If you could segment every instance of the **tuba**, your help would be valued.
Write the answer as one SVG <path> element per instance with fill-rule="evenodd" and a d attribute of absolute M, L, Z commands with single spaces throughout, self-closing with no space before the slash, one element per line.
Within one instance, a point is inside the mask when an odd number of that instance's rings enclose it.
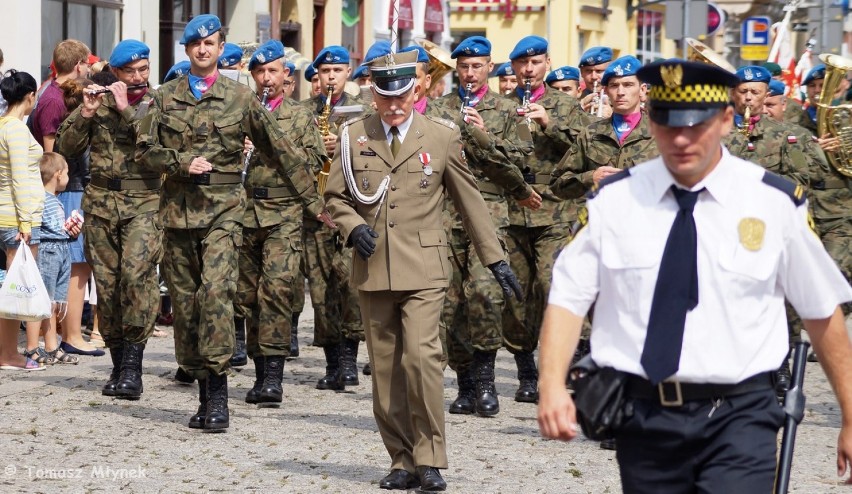
<path fill-rule="evenodd" d="M 701 62 L 716 66 L 732 73 L 736 73 L 736 69 L 722 56 L 703 43 L 693 38 L 686 37 L 686 41 L 688 46 L 687 57 L 688 61 L 694 61 Z"/>
<path fill-rule="evenodd" d="M 818 135 L 822 136 L 828 133 L 832 136 L 840 139 L 840 148 L 833 151 L 826 151 L 826 155 L 830 163 L 840 173 L 845 176 L 852 177 L 852 105 L 847 104 L 832 106 L 833 97 L 849 70 L 852 70 L 852 60 L 838 55 L 830 54 L 822 54 L 818 56 L 826 67 L 825 77 L 817 105 L 817 121 Z"/>
<path fill-rule="evenodd" d="M 448 52 L 432 41 L 423 39 L 416 41 L 418 45 L 425 49 L 430 59 L 428 74 L 431 75 L 431 80 L 434 82 L 443 77 L 449 72 L 455 69 L 455 60 L 453 60 Z M 428 93 L 430 88 L 425 88 L 423 93 Z"/>

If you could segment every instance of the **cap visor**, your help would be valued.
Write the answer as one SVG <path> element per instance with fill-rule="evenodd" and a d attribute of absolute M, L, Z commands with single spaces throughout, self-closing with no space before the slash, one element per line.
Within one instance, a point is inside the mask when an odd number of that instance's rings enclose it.
<path fill-rule="evenodd" d="M 381 79 L 373 80 L 373 84 L 379 94 L 383 96 L 400 96 L 411 90 L 414 86 L 414 78 L 409 77 L 405 78 L 402 78 L 390 80 Z"/>
<path fill-rule="evenodd" d="M 668 109 L 654 108 L 652 105 L 648 114 L 650 119 L 657 124 L 673 127 L 691 127 L 699 124 L 709 119 L 724 110 L 724 107 L 713 107 L 701 109 Z"/>

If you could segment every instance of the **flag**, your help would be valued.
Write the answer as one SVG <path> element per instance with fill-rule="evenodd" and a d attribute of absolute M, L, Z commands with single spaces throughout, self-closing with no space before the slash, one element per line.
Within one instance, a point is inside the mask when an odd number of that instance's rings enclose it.
<path fill-rule="evenodd" d="M 359 0 L 342 0 L 342 21 L 345 26 L 349 27 L 353 27 L 360 21 L 359 8 Z"/>

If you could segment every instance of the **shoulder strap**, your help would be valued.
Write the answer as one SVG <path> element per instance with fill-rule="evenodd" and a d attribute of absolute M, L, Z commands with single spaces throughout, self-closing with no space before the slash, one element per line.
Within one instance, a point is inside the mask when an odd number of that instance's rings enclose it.
<path fill-rule="evenodd" d="M 806 200 L 806 196 L 803 187 L 769 171 L 765 171 L 762 180 L 762 182 L 781 191 L 790 197 L 790 198 L 796 206 L 800 206 L 804 204 Z"/>

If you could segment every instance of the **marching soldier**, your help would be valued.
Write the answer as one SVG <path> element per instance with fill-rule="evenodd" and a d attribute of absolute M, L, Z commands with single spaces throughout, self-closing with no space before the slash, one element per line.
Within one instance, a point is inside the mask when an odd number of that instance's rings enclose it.
<path fill-rule="evenodd" d="M 284 81 L 283 86 L 283 93 L 286 98 L 292 100 L 292 96 L 296 88 L 296 67 L 293 62 L 287 61 L 286 66 L 289 71 Z"/>
<path fill-rule="evenodd" d="M 579 69 L 569 66 L 564 66 L 550 72 L 545 80 L 548 86 L 552 88 L 563 92 L 575 98 L 579 97 L 579 82 L 580 74 Z"/>
<path fill-rule="evenodd" d="M 109 64 L 118 81 L 106 88 L 94 85 L 84 92 L 84 102 L 62 124 L 57 133 L 57 148 L 64 156 L 80 156 L 89 148 L 91 180 L 84 192 L 82 207 L 86 212 L 84 245 L 86 256 L 93 269 L 99 300 L 97 307 L 99 327 L 111 356 L 113 368 L 101 394 L 127 399 L 139 399 L 143 391 L 142 362 L 146 342 L 153 332 L 159 305 L 158 263 L 162 256 L 162 227 L 158 217 L 160 177 L 135 159 L 136 133 L 134 125 L 153 100 L 147 85 L 150 68 L 149 47 L 140 41 L 128 39 L 117 44 L 110 57 Z"/>
<path fill-rule="evenodd" d="M 309 98 L 315 98 L 321 93 L 319 76 L 316 69 L 312 66 L 314 65 L 310 65 L 304 69 L 304 74 L 305 80 L 311 84 L 310 94 Z"/>
<path fill-rule="evenodd" d="M 246 327 L 248 356 L 254 360 L 256 377 L 253 388 L 246 395 L 245 401 L 252 404 L 277 406 L 282 400 L 283 392 L 282 385 L 284 361 L 290 355 L 293 326 L 293 308 L 300 283 L 304 288 L 304 280 L 299 269 L 302 253 L 302 206 L 296 187 L 273 154 L 254 153 L 250 142 L 247 150 L 245 186 L 247 205 L 243 219 L 243 241 L 239 257 L 239 273 L 235 309 L 238 326 Z M 321 136 L 312 124 L 313 116 L 310 111 L 286 98 L 283 85 L 289 73 L 282 42 L 271 40 L 259 46 L 251 58 L 249 68 L 260 98 L 284 132 L 307 157 L 309 161 L 297 163 L 308 170 L 320 167 L 325 158 Z M 288 158 L 298 161 L 302 154 Z"/>
<path fill-rule="evenodd" d="M 532 354 L 538 345 L 538 331 L 550 282 L 552 266 L 558 253 L 570 239 L 570 226 L 577 220 L 576 206 L 554 195 L 549 186 L 553 170 L 583 129 L 591 124 L 591 117 L 581 109 L 576 99 L 561 92 L 548 88 L 544 81 L 550 63 L 547 40 L 538 36 L 528 36 L 519 42 L 510 55 L 513 69 L 520 81 L 513 98 L 519 116 L 514 117 L 516 132 L 524 140 L 532 141 L 533 151 L 526 159 L 523 171 L 525 180 L 542 198 L 541 208 L 534 210 L 522 207 L 514 201 L 509 202 L 509 225 L 506 238 L 511 264 L 525 289 L 524 303 L 509 299 L 503 315 L 504 343 L 509 351 L 516 356 L 516 362 L 534 362 Z"/>
<path fill-rule="evenodd" d="M 606 118 L 610 116 L 612 109 L 602 96 L 601 93 L 603 89 L 600 84 L 603 74 L 613 58 L 613 53 L 611 48 L 607 47 L 592 47 L 585 51 L 581 57 L 578 65 L 580 72 L 585 84 L 585 88 L 582 93 L 580 103 L 584 111 L 591 113 L 600 113 L 600 116 Z"/>
<path fill-rule="evenodd" d="M 456 122 L 460 128 L 468 165 L 478 182 L 478 187 L 487 206 L 498 237 L 504 241 L 509 223 L 507 196 L 525 206 L 535 209 L 541 205 L 541 198 L 525 180 L 520 170 L 529 151 L 510 141 L 515 138 L 514 120 L 505 117 L 515 111 L 515 104 L 489 90 L 487 83 L 488 74 L 493 66 L 491 62 L 491 43 L 482 36 L 471 36 L 462 41 L 450 55 L 456 62 L 460 87 L 458 92 L 446 95 L 430 104 L 427 114 Z M 494 380 L 494 364 L 497 352 L 502 345 L 502 313 L 504 305 L 500 286 L 476 254 L 474 244 L 465 231 L 463 222 L 452 202 L 448 201 L 447 208 L 453 218 L 449 243 L 451 261 L 454 265 L 440 323 L 446 332 L 449 364 L 458 375 L 458 397 L 450 406 L 450 413 L 494 415 L 500 411 Z M 537 376 L 534 360 L 518 361 L 520 385 L 516 401 L 534 402 L 536 398 Z"/>
<path fill-rule="evenodd" d="M 350 285 L 348 279 L 351 262 L 351 252 L 338 232 L 327 227 L 307 213 L 304 222 L 304 232 L 305 264 L 315 318 L 313 345 L 322 347 L 326 358 L 326 374 L 318 380 L 316 387 L 322 390 L 339 390 L 348 385 L 358 385 L 357 358 L 359 344 L 364 338 L 357 293 Z M 329 111 L 338 106 L 362 105 L 361 100 L 344 92 L 344 87 L 351 74 L 349 51 L 340 46 L 329 46 L 320 51 L 313 64 L 317 71 L 321 90 L 320 94 L 300 103 L 319 117 L 324 113 L 328 95 L 327 88 L 331 86 L 332 92 Z M 334 156 L 336 141 L 336 127 L 329 121 L 329 134 L 322 136 L 326 156 Z M 321 167 L 313 171 L 319 174 Z"/>
<path fill-rule="evenodd" d="M 187 24 L 181 41 L 191 64 L 190 74 L 163 85 L 156 94 L 147 114 L 139 125 L 136 157 L 150 167 L 167 175 L 161 191 L 160 211 L 165 229 L 163 271 L 174 304 L 176 352 L 179 365 L 199 382 L 199 409 L 190 419 L 189 427 L 221 432 L 229 426 L 227 373 L 234 346 L 233 309 L 237 280 L 238 259 L 246 197 L 241 183 L 243 140 L 247 134 L 261 153 L 277 157 L 282 174 L 289 176 L 304 207 L 318 218 L 324 217 L 313 179 L 304 167 L 305 160 L 291 159 L 302 154 L 279 127 L 269 112 L 263 108 L 249 88 L 218 74 L 216 64 L 224 45 L 220 21 L 215 15 L 205 14 L 194 18 Z"/>
<path fill-rule="evenodd" d="M 517 77 L 512 68 L 511 62 L 506 62 L 501 64 L 494 73 L 494 76 L 498 77 L 498 92 L 502 95 L 510 95 L 514 91 L 518 84 Z"/>
<path fill-rule="evenodd" d="M 413 45 L 399 50 L 399 54 L 410 51 L 417 51 L 417 56 L 416 77 L 418 86 L 422 89 L 415 94 L 415 100 L 414 109 L 422 115 L 426 113 L 427 109 L 428 99 L 427 95 L 432 83 L 431 75 L 429 72 L 430 59 L 426 50 L 418 45 Z"/>
<path fill-rule="evenodd" d="M 376 113 L 348 122 L 341 131 L 340 142 L 325 195 L 328 207 L 348 244 L 353 245 L 352 284 L 357 286 L 365 318 L 368 350 L 373 368 L 373 404 L 378 428 L 391 460 L 391 472 L 378 483 L 382 489 L 407 489 L 419 486 L 422 491 L 443 491 L 447 487 L 438 470 L 447 468 L 443 403 L 443 377 L 438 324 L 449 275 L 447 239 L 442 223 L 444 196 L 449 194 L 462 216 L 482 263 L 491 269 L 507 296 L 521 291 L 507 262 L 474 178 L 465 165 L 460 133 L 451 122 L 425 117 L 413 111 L 414 93 L 422 90 L 415 82 L 416 53 L 408 52 L 379 58 L 371 64 Z"/>

